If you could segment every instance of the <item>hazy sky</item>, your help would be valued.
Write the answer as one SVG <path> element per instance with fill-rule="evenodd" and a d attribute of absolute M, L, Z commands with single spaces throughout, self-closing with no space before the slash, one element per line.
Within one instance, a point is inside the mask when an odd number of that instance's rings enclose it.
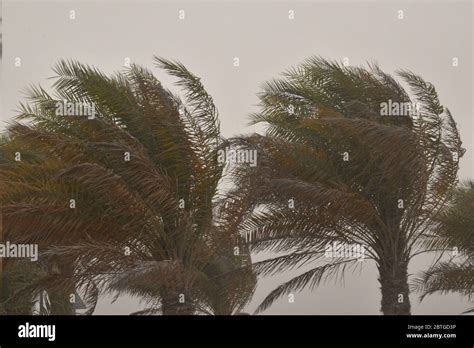
<path fill-rule="evenodd" d="M 376 61 L 387 73 L 402 68 L 415 71 L 436 86 L 442 103 L 449 107 L 458 123 L 467 153 L 461 163 L 460 178 L 474 178 L 473 105 L 473 36 L 472 3 L 468 1 L 181 1 L 3 1 L 3 14 L 2 109 L 0 115 L 1 129 L 15 115 L 13 111 L 22 97 L 20 91 L 30 84 L 50 85 L 51 68 L 59 59 L 70 58 L 99 67 L 106 72 L 122 69 L 126 58 L 150 68 L 169 88 L 171 80 L 153 66 L 152 56 L 156 55 L 179 60 L 200 77 L 217 104 L 224 136 L 247 133 L 261 129 L 247 127 L 249 113 L 255 111 L 260 84 L 313 54 L 333 59 L 348 58 L 351 65 L 363 64 L 368 61 Z M 306 291 L 296 294 L 295 303 L 291 304 L 284 298 L 264 313 L 273 314 L 379 314 L 380 292 L 374 265 L 368 262 L 362 273 L 346 276 L 344 284 L 321 286 L 312 292 Z M 467 302 L 456 295 L 429 297 L 420 305 L 414 295 L 412 301 L 413 314 L 455 314 L 467 309 Z M 140 309 L 134 300 L 123 298 L 111 306 L 108 301 L 101 301 L 96 313 L 127 313 Z M 261 280 L 248 311 L 252 311 L 264 296 L 289 275 Z M 410 272 L 415 273 L 427 266 L 431 259 L 424 258 L 413 263 Z M 460 66 L 452 67 L 453 56 L 458 58 Z M 179 10 L 185 10 L 185 20 L 179 20 Z M 239 57 L 240 67 L 234 67 L 234 57 Z M 21 58 L 21 67 L 15 67 L 15 58 Z M 290 9 L 294 11 L 294 20 L 288 18 Z M 75 11 L 75 20 L 70 20 L 70 11 Z M 397 19 L 401 9 L 405 19 Z"/>

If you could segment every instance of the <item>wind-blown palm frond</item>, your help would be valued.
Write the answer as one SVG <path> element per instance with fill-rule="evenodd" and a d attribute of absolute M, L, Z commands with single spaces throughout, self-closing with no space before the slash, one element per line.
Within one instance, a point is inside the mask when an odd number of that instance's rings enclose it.
<path fill-rule="evenodd" d="M 457 292 L 471 300 L 474 294 L 474 267 L 472 263 L 468 262 L 461 264 L 456 264 L 449 262 L 443 262 L 435 265 L 427 271 L 422 273 L 421 277 L 417 281 L 418 288 L 422 293 L 420 299 L 422 300 L 427 296 L 437 292 L 442 293 Z"/>
<path fill-rule="evenodd" d="M 420 299 L 421 301 L 427 296 L 436 293 L 442 293 L 455 292 L 467 297 L 471 301 L 474 294 L 474 220 L 471 215 L 474 210 L 474 182 L 468 181 L 458 188 L 454 193 L 449 205 L 439 217 L 440 224 L 440 228 L 437 234 L 427 239 L 425 246 L 431 248 L 437 248 L 442 250 L 446 250 L 445 255 L 449 257 L 449 260 L 434 264 L 426 271 L 421 273 L 416 280 L 415 284 L 415 289 L 421 293 Z"/>
<path fill-rule="evenodd" d="M 273 302 L 282 296 L 290 293 L 293 291 L 297 292 L 307 287 L 312 289 L 323 281 L 332 277 L 337 278 L 337 275 L 344 272 L 346 267 L 352 265 L 357 265 L 358 260 L 344 260 L 342 261 L 338 261 L 314 268 L 302 274 L 295 277 L 279 286 L 271 292 L 257 308 L 256 313 L 261 312 L 270 307 Z"/>

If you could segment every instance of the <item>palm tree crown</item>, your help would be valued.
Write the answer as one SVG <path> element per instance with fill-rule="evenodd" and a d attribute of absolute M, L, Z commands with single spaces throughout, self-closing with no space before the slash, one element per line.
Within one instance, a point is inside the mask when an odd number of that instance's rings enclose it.
<path fill-rule="evenodd" d="M 434 232 L 438 224 L 435 218 L 444 207 L 457 180 L 458 162 L 463 153 L 457 128 L 449 110 L 441 105 L 434 86 L 411 72 L 401 71 L 397 74 L 411 87 L 413 97 L 391 76 L 372 63 L 368 68 L 347 66 L 318 57 L 313 57 L 285 73 L 283 77 L 266 83 L 260 96 L 261 111 L 252 116 L 254 123 L 263 123 L 267 128 L 265 136 L 257 135 L 233 139 L 234 146 L 258 150 L 258 165 L 254 168 L 242 167 L 235 170 L 237 187 L 254 185 L 255 201 L 261 204 L 246 224 L 246 233 L 254 251 L 274 251 L 285 255 L 254 264 L 255 270 L 261 274 L 272 274 L 315 262 L 319 264 L 281 285 L 269 294 L 257 311 L 266 310 L 278 297 L 308 286 L 313 287 L 329 277 L 336 277 L 346 270 L 354 269 L 362 265 L 358 257 L 336 255 L 328 258 L 327 248 L 335 242 L 345 245 L 357 245 L 364 248 L 365 260 L 374 259 L 378 269 L 382 293 L 382 312 L 386 314 L 408 314 L 410 309 L 407 267 L 411 258 L 424 248 L 425 237 Z M 415 105 L 409 113 L 386 113 L 386 105 Z"/>
<path fill-rule="evenodd" d="M 223 174 L 223 163 L 217 162 L 217 152 L 221 141 L 216 107 L 198 78 L 178 62 L 155 58 L 156 64 L 177 79 L 177 84 L 184 89 L 184 100 L 163 87 L 151 72 L 135 64 L 125 71 L 109 76 L 94 68 L 72 61 L 61 61 L 55 68 L 56 78 L 53 97 L 40 87 L 32 87 L 29 91 L 31 102 L 21 105 L 21 114 L 8 130 L 8 137 L 1 146 L 0 171 L 5 234 L 10 240 L 39 243 L 43 261 L 56 266 L 49 278 L 35 284 L 36 288 L 82 289 L 92 309 L 101 291 L 124 293 L 139 297 L 148 303 L 148 308 L 140 313 L 189 314 L 199 312 L 230 314 L 239 310 L 248 301 L 256 282 L 249 272 L 236 272 L 243 258 L 231 252 L 240 244 L 236 231 L 218 223 L 213 211 L 218 208 L 217 186 Z M 86 109 L 87 115 L 78 115 Z"/>

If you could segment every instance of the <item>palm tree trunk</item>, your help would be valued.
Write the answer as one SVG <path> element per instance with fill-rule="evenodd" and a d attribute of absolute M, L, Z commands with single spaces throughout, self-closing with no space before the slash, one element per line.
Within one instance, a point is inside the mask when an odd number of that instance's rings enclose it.
<path fill-rule="evenodd" d="M 408 263 L 407 261 L 397 257 L 393 257 L 379 265 L 379 281 L 381 285 L 382 300 L 381 301 L 381 312 L 385 315 L 411 315 L 411 307 L 409 297 L 408 274 Z"/>

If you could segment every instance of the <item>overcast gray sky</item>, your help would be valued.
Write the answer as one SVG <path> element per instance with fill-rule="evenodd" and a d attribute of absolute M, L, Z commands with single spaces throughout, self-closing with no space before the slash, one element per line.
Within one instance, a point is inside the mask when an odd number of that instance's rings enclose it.
<path fill-rule="evenodd" d="M 376 61 L 387 73 L 402 68 L 412 70 L 433 83 L 439 92 L 442 103 L 449 107 L 458 123 L 467 153 L 461 163 L 460 178 L 474 178 L 473 107 L 473 47 L 472 40 L 473 10 L 471 1 L 216 1 L 3 1 L 3 35 L 4 45 L 1 78 L 2 86 L 0 128 L 15 115 L 14 110 L 22 97 L 20 91 L 30 84 L 50 85 L 51 67 L 61 58 L 71 58 L 96 66 L 106 72 L 122 69 L 126 58 L 150 68 L 169 88 L 171 80 L 153 66 L 152 56 L 156 55 L 179 60 L 200 77 L 218 106 L 224 137 L 261 130 L 247 126 L 248 114 L 256 110 L 258 86 L 313 54 L 333 59 L 348 58 L 351 65 L 363 64 L 368 61 Z M 378 314 L 380 305 L 379 285 L 374 265 L 368 263 L 361 273 L 347 276 L 344 284 L 330 284 L 296 294 L 295 303 L 290 304 L 286 299 L 276 302 L 265 314 Z M 413 314 L 458 314 L 467 308 L 467 302 L 456 295 L 430 296 L 421 304 L 412 296 Z M 105 298 L 98 306 L 97 314 L 113 313 L 125 314 L 141 308 L 133 299 L 123 298 L 112 305 Z M 252 311 L 268 292 L 289 276 L 288 274 L 261 280 L 254 298 L 248 309 Z M 410 272 L 415 273 L 426 267 L 432 259 L 424 257 L 413 262 Z M 185 10 L 185 20 L 179 20 L 179 10 Z M 452 67 L 453 57 L 458 57 L 459 66 Z M 234 67 L 234 57 L 239 57 L 240 67 Z M 21 67 L 15 67 L 15 58 L 21 58 Z M 294 20 L 287 18 L 290 10 L 294 10 Z M 397 19 L 401 9 L 405 19 Z M 70 11 L 75 11 L 75 19 L 70 19 Z"/>

